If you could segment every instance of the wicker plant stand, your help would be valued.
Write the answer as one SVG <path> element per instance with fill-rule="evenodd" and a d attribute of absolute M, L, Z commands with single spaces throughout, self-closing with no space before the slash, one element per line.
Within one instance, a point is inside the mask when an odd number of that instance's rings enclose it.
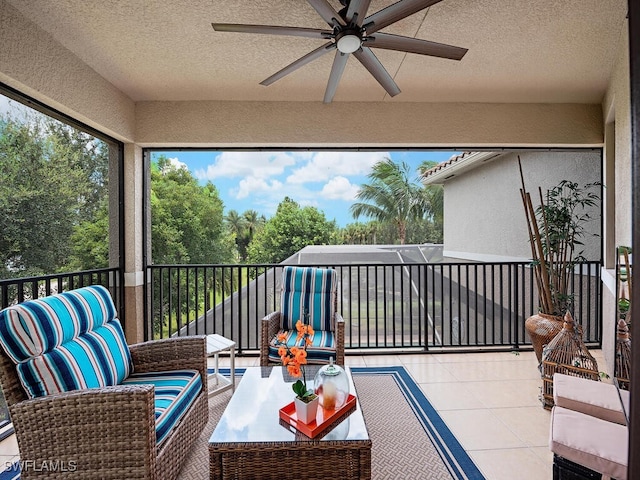
<path fill-rule="evenodd" d="M 589 353 L 582 339 L 581 329 L 575 326 L 571 313 L 566 312 L 562 330 L 556 336 L 543 350 L 542 361 L 542 377 L 543 381 L 542 394 L 543 407 L 549 410 L 554 406 L 553 393 L 553 374 L 558 373 L 586 378 L 596 381 L 600 380 L 599 372 L 596 359 Z"/>

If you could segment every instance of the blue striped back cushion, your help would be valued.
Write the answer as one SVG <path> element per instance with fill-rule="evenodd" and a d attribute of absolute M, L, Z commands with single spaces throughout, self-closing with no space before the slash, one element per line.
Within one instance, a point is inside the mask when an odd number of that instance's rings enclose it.
<path fill-rule="evenodd" d="M 67 342 L 51 351 L 17 364 L 17 372 L 22 384 L 30 398 L 34 398 L 62 392 L 116 385 L 121 383 L 131 372 L 131 356 L 119 321 L 115 319 L 106 324 Z"/>
<path fill-rule="evenodd" d="M 115 306 L 107 289 L 101 286 L 92 286 L 25 302 L 9 307 L 0 312 L 0 340 L 6 353 L 14 362 L 18 363 L 50 351 L 68 341 L 116 318 Z"/>
<path fill-rule="evenodd" d="M 0 312 L 0 343 L 7 354 L 17 365 L 17 373 L 28 395 L 32 398 L 71 390 L 116 385 L 130 374 L 132 367 L 131 358 L 121 325 L 116 316 L 115 306 L 107 289 L 101 286 L 92 286 L 17 304 Z"/>
<path fill-rule="evenodd" d="M 309 322 L 316 331 L 334 331 L 333 323 L 335 298 L 337 286 L 337 272 L 332 269 L 322 269 L 306 267 L 294 267 L 288 266 L 283 268 L 283 279 L 281 305 L 282 323 L 281 327 L 285 330 L 295 329 L 295 323 L 299 320 L 303 320 L 303 315 L 306 310 L 309 314 Z"/>

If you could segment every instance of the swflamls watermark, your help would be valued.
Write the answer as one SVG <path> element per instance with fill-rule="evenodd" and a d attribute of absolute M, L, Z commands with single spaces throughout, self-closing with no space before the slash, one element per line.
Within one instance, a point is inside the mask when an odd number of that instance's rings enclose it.
<path fill-rule="evenodd" d="M 5 470 L 14 471 L 20 471 L 24 472 L 28 471 L 37 472 L 73 472 L 77 471 L 77 461 L 73 460 L 63 461 L 65 460 L 20 460 L 16 462 L 5 462 Z"/>

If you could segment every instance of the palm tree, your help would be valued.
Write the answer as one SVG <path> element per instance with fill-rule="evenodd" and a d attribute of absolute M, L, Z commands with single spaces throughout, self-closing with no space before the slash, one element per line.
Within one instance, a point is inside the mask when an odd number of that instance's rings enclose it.
<path fill-rule="evenodd" d="M 258 211 L 252 210 L 247 210 L 243 213 L 244 225 L 248 232 L 248 237 L 249 243 L 252 239 L 257 229 L 264 225 L 266 221 L 264 215 L 259 215 Z"/>
<path fill-rule="evenodd" d="M 407 223 L 416 219 L 422 218 L 428 210 L 428 206 L 422 193 L 423 187 L 419 184 L 410 180 L 410 167 L 404 162 L 397 164 L 387 157 L 374 165 L 372 171 L 368 176 L 370 183 L 361 185 L 356 197 L 359 201 L 350 206 L 350 211 L 355 219 L 361 216 L 365 216 L 376 220 L 381 223 L 389 223 L 395 225 L 400 245 L 405 243 Z"/>
<path fill-rule="evenodd" d="M 239 214 L 236 210 L 229 210 L 227 214 L 224 219 L 231 232 L 231 233 L 235 235 L 236 239 L 239 238 L 244 231 L 245 225 L 245 218 Z"/>
<path fill-rule="evenodd" d="M 444 201 L 443 185 L 426 185 L 424 188 L 424 193 L 426 201 L 429 207 L 429 215 L 434 223 L 441 226 L 443 221 Z M 427 171 L 439 164 L 437 161 L 425 160 L 418 167 L 418 171 L 422 180 Z"/>

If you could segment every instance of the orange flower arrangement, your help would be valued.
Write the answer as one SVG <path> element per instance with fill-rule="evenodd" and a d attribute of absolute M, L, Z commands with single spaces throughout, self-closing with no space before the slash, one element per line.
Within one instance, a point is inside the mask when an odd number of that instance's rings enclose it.
<path fill-rule="evenodd" d="M 316 393 L 311 389 L 307 389 L 305 371 L 304 367 L 307 363 L 307 356 L 306 347 L 312 343 L 312 338 L 314 331 L 311 325 L 306 324 L 299 320 L 296 324 L 297 336 L 294 346 L 289 347 L 286 343 L 287 337 L 286 333 L 279 334 L 277 338 L 277 344 L 279 344 L 278 353 L 282 361 L 282 365 L 286 367 L 289 374 L 294 377 L 298 377 L 302 376 L 304 380 L 298 380 L 293 384 L 292 389 L 300 399 L 306 402 L 312 401 Z"/>

